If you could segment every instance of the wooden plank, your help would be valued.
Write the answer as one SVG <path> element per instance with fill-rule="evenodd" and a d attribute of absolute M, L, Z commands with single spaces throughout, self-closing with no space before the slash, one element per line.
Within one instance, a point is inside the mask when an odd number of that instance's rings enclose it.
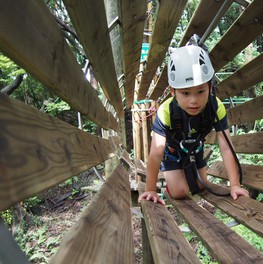
<path fill-rule="evenodd" d="M 244 196 L 240 197 L 235 201 L 229 196 L 227 197 L 220 197 L 212 194 L 206 191 L 200 193 L 201 198 L 202 197 L 235 219 L 235 220 L 251 229 L 259 235 L 263 237 L 263 204 L 250 198 Z M 226 193 L 227 189 L 215 184 L 211 184 L 212 189 L 220 193 Z"/>
<path fill-rule="evenodd" d="M 263 16 L 263 0 L 254 0 L 250 4 L 233 24 L 216 45 L 210 53 L 210 57 L 213 65 L 215 69 L 215 72 L 219 70 L 231 60 L 240 52 L 245 48 L 263 32 L 262 18 Z"/>
<path fill-rule="evenodd" d="M 71 0 L 63 0 L 64 3 L 78 35 L 78 37 L 89 60 L 92 65 L 96 76 L 100 83 L 105 95 L 121 118 L 124 114 L 122 100 L 116 74 L 110 38 L 108 28 L 105 6 L 103 0 L 99 0 L 95 1 L 91 0 L 81 0 L 77 1 Z"/>
<path fill-rule="evenodd" d="M 130 190 L 128 172 L 119 164 L 111 175 L 103 185 L 91 202 L 80 218 L 78 222 L 74 225 L 69 234 L 64 240 L 57 253 L 50 263 L 76 264 L 89 263 L 105 263 L 105 261 L 110 264 L 123 263 L 135 263 L 133 248 L 133 240 L 131 220 L 130 201 Z"/>
<path fill-rule="evenodd" d="M 260 166 L 248 164 L 241 164 L 241 166 L 243 174 L 243 178 L 242 183 L 254 189 L 256 189 L 262 192 L 263 192 L 263 166 Z M 222 161 L 218 161 L 213 163 L 211 167 L 208 168 L 208 174 L 212 175 L 212 176 L 227 180 L 229 180 L 228 179 L 224 165 Z"/>
<path fill-rule="evenodd" d="M 7 228 L 3 222 L 1 218 L 0 219 L 0 235 L 1 239 L 0 248 L 0 263 L 17 264 L 17 263 L 22 264 L 29 264 L 29 261 L 16 242 L 11 233 Z"/>
<path fill-rule="evenodd" d="M 232 136 L 232 141 L 235 148 L 236 152 L 240 153 L 255 154 L 263 154 L 263 141 L 261 140 L 263 136 L 263 132 L 257 132 L 259 133 L 244 134 L 242 135 Z"/>
<path fill-rule="evenodd" d="M 97 95 L 96 91 L 86 79 L 72 52 L 66 42 L 53 16 L 43 1 L 25 0 L 18 1 L 10 0 L 10 1 L 0 1 L 0 49 L 8 56 L 31 74 L 74 108 L 83 114 L 87 115 L 91 120 L 104 128 L 118 131 L 119 127 L 115 118 L 103 106 Z"/>
<path fill-rule="evenodd" d="M 195 33 L 201 37 L 202 37 L 218 12 L 224 3 L 226 1 L 220 0 L 222 1 L 213 1 L 201 0 L 198 5 L 191 19 L 184 35 L 179 45 L 180 46 L 184 46 Z M 228 1 L 231 2 L 233 1 Z"/>
<path fill-rule="evenodd" d="M 134 162 L 136 168 L 136 172 L 139 176 L 143 177 L 144 181 L 146 178 L 146 167 L 143 162 L 142 160 L 136 158 L 135 157 Z M 163 172 L 159 171 L 158 176 L 158 180 L 164 180 L 164 177 Z"/>
<path fill-rule="evenodd" d="M 0 95 L 0 112 L 5 114 L 0 115 L 0 140 L 1 144 L 0 151 L 0 210 L 3 210 L 24 199 L 30 197 L 83 171 L 99 164 L 114 155 L 114 150 L 110 141 L 84 132 L 68 124 L 50 116 L 20 102 L 10 98 L 4 95 Z"/>
<path fill-rule="evenodd" d="M 227 110 L 228 120 L 229 125 L 239 125 L 244 123 L 253 121 L 258 120 L 263 118 L 263 95 L 262 95 L 255 98 L 254 99 L 232 108 Z"/>
<path fill-rule="evenodd" d="M 261 263 L 263 260 L 263 255 L 252 246 L 224 224 L 216 218 L 210 213 L 196 204 L 192 199 L 188 198 L 181 200 L 176 200 L 171 198 L 171 196 L 166 193 L 167 201 L 172 204 L 182 215 L 190 226 L 193 231 L 199 236 L 215 257 L 220 263 L 245 263 L 243 264 L 252 263 Z"/>
<path fill-rule="evenodd" d="M 262 138 L 263 134 L 263 132 L 256 132 L 258 133 L 244 134 L 235 136 L 231 136 L 233 144 L 235 148 L 235 151 L 239 153 L 256 154 L 262 154 L 263 152 L 263 142 L 257 139 Z M 216 136 L 216 132 L 213 130 L 207 135 L 205 143 L 208 144 L 217 144 Z"/>
<path fill-rule="evenodd" d="M 165 206 L 160 204 L 156 204 L 150 201 L 142 200 L 141 204 L 148 235 L 154 260 L 154 263 L 160 263 L 164 264 L 169 263 L 200 263 L 200 262 L 194 252 L 185 238 L 182 234 L 176 222 L 172 219 L 171 215 Z M 142 193 L 145 188 L 145 184 L 139 181 L 139 193 Z"/>
<path fill-rule="evenodd" d="M 156 20 L 152 37 L 150 44 L 149 54 L 148 52 L 146 67 L 143 73 L 138 93 L 138 100 L 144 99 L 153 77 L 156 71 L 158 66 L 160 66 L 164 59 L 166 53 L 179 21 L 182 13 L 187 2 L 186 0 L 167 0 L 165 1 L 159 1 L 159 5 Z"/>
<path fill-rule="evenodd" d="M 167 65 L 166 64 L 160 75 L 152 92 L 149 98 L 153 100 L 157 100 L 164 92 L 166 87 L 168 87 L 169 83 L 168 85 L 167 69 Z"/>
<path fill-rule="evenodd" d="M 120 0 L 121 10 L 121 16 L 122 34 L 123 56 L 123 62 L 125 78 L 125 83 L 126 105 L 128 109 L 132 105 L 134 98 L 134 94 L 135 78 L 139 71 L 140 59 L 144 27 L 146 12 L 147 4 L 147 0 L 132 0 L 134 1 L 126 0 Z"/>
<path fill-rule="evenodd" d="M 216 89 L 217 87 L 217 96 L 222 100 L 229 97 L 239 94 L 243 91 L 257 84 L 263 80 L 263 74 L 262 76 L 263 68 L 263 53 L 261 53 L 261 54 L 241 68 L 241 69 L 237 71 L 229 77 L 223 81 L 218 84 L 217 83 Z"/>

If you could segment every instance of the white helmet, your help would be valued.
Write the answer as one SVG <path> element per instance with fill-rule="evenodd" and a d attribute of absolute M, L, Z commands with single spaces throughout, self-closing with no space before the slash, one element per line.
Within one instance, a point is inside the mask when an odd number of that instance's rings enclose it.
<path fill-rule="evenodd" d="M 208 55 L 203 49 L 198 46 L 191 45 L 178 48 L 170 48 L 169 51 L 170 56 L 169 57 L 167 66 L 168 68 L 168 82 L 171 87 L 177 89 L 181 89 L 190 87 L 200 85 L 207 82 L 212 79 L 214 74 L 214 70 Z"/>

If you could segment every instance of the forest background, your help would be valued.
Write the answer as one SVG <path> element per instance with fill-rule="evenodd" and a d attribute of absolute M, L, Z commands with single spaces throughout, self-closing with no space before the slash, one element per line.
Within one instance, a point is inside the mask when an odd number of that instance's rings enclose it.
<path fill-rule="evenodd" d="M 47 227 L 52 228 L 48 225 L 43 227 L 43 210 L 47 220 L 53 222 L 62 210 L 67 210 L 68 214 L 75 214 L 76 210 L 80 213 L 83 207 L 87 205 L 88 199 L 80 205 L 79 200 L 86 198 L 92 198 L 92 194 L 86 194 L 81 190 L 82 186 L 95 184 L 98 178 L 95 172 L 91 170 L 76 176 L 64 183 L 35 197 L 29 199 L 20 203 L 9 210 L 5 211 L 1 215 L 32 262 L 37 263 L 46 263 L 49 258 L 56 250 L 63 236 L 59 237 L 47 235 Z M 86 117 L 79 114 L 50 90 L 4 55 L 0 52 L 0 92 L 21 101 L 70 124 L 97 135 L 101 136 L 101 129 Z M 93 86 L 102 100 L 105 98 L 103 92 L 90 67 L 89 60 L 80 44 L 76 33 L 65 8 L 61 0 L 44 1 L 54 15 L 57 22 L 61 28 L 66 39 L 83 71 L 88 75 Z M 220 72 L 216 73 L 216 77 L 219 82 L 223 80 L 261 53 L 263 48 L 263 36 L 259 37 L 223 68 Z M 242 6 L 234 2 L 205 43 L 210 50 L 218 41 L 243 11 Z M 171 46 L 177 47 L 198 4 L 199 0 L 190 0 L 187 5 L 174 35 Z M 262 82 L 247 90 L 238 96 L 225 101 L 226 105 L 232 102 L 237 103 L 263 94 Z M 262 131 L 263 127 L 263 120 L 258 120 L 254 123 L 250 123 L 234 129 L 235 133 L 246 133 L 253 130 Z M 149 33 L 154 24 L 158 1 L 153 0 L 151 7 L 148 11 L 148 22 L 145 27 L 145 32 Z M 241 154 L 238 159 L 242 159 L 242 163 L 259 164 L 263 165 L 262 155 L 249 155 Z M 251 236 L 250 240 L 263 252 L 262 239 L 252 234 L 247 234 L 245 228 L 242 235 Z M 105 0 L 108 16 L 113 17 L 115 13 L 113 0 Z M 209 255 L 202 246 L 198 246 L 203 258 L 203 263 L 213 263 Z M 252 195 L 259 201 L 263 201 L 263 194 L 251 190 Z M 63 208 L 50 205 L 50 200 L 55 200 L 62 202 Z M 219 151 L 215 148 L 210 163 L 219 158 Z M 103 166 L 98 167 L 99 173 L 103 174 Z M 116 67 L 121 72 L 122 66 L 116 63 Z M 69 203 L 75 207 L 75 211 L 68 207 Z M 74 221 L 73 217 L 68 215 L 70 223 Z M 59 225 L 67 225 L 64 219 Z M 194 237 L 188 237 L 190 242 Z M 70 202 L 64 201 L 71 198 Z M 221 217 L 225 217 L 221 214 L 217 213 Z M 53 229 L 48 232 L 55 232 Z M 32 235 L 29 240 L 29 233 Z"/>

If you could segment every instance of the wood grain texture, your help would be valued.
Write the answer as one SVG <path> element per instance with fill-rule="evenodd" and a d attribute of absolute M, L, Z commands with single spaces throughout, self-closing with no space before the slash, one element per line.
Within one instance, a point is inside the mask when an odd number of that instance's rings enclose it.
<path fill-rule="evenodd" d="M 233 144 L 237 153 L 257 154 L 262 154 L 263 152 L 263 142 L 259 139 L 263 137 L 263 132 L 256 132 L 258 133 L 244 134 L 235 136 L 231 136 Z M 216 132 L 215 131 L 211 131 L 207 137 L 205 143 L 208 144 L 217 144 L 216 136 Z"/>
<path fill-rule="evenodd" d="M 239 94 L 243 91 L 257 84 L 263 80 L 263 53 L 261 53 L 261 54 L 251 61 L 245 65 L 229 77 L 223 81 L 218 84 L 217 84 L 216 88 L 217 92 L 216 91 L 217 96 L 221 99 L 223 99 Z"/>
<path fill-rule="evenodd" d="M 0 210 L 5 209 L 16 203 L 26 198 L 30 197 L 83 171 L 101 163 L 112 156 L 113 156 L 114 150 L 110 141 L 84 132 L 55 118 L 54 118 L 20 102 L 3 95 L 0 95 L 0 133 Z"/>
<path fill-rule="evenodd" d="M 197 257 L 175 222 L 172 218 L 166 207 L 160 204 L 156 204 L 150 201 L 143 200 L 141 204 L 150 244 L 154 260 L 154 263 L 165 264 L 169 263 L 173 264 L 180 263 L 200 263 Z M 145 184 L 139 181 L 139 192 L 142 193 L 145 188 Z"/>
<path fill-rule="evenodd" d="M 234 136 L 232 136 L 232 140 L 233 144 L 235 147 L 236 152 L 240 153 L 255 154 L 263 154 L 263 141 L 261 140 L 263 136 L 263 132 L 258 132 L 256 133 L 246 134 Z"/>
<path fill-rule="evenodd" d="M 156 84 L 153 89 L 152 93 L 150 95 L 150 99 L 155 100 L 157 100 L 164 92 L 166 88 L 170 84 L 168 83 L 167 70 L 167 66 L 166 64 L 160 75 L 156 83 Z"/>
<path fill-rule="evenodd" d="M 202 197 L 226 213 L 231 216 L 238 222 L 246 226 L 255 232 L 259 235 L 263 237 L 263 204 L 257 201 L 244 196 L 240 197 L 235 201 L 230 197 L 222 197 L 216 196 L 206 191 L 200 193 L 201 198 Z M 226 193 L 227 189 L 217 185 L 211 183 L 211 188 L 217 192 L 222 193 Z M 263 243 L 263 238 L 262 241 Z"/>
<path fill-rule="evenodd" d="M 118 165 L 112 175 L 108 178 L 80 218 L 78 222 L 74 225 L 69 234 L 62 243 L 57 254 L 53 258 L 50 263 L 63 264 L 77 264 L 92 263 L 101 264 L 108 263 L 110 264 L 135 263 L 133 248 L 133 241 L 130 206 L 130 190 L 128 172 L 120 165 Z"/>
<path fill-rule="evenodd" d="M 121 118 L 124 114 L 122 100 L 116 74 L 115 67 L 107 21 L 105 6 L 103 0 L 77 0 L 79 1 L 71 0 L 64 0 L 67 10 L 78 35 L 80 41 L 89 60 L 100 83 L 105 95 Z"/>
<path fill-rule="evenodd" d="M 184 46 L 195 33 L 201 37 L 202 37 L 218 12 L 224 3 L 226 1 L 222 0 L 215 0 L 209 1 L 205 0 L 201 0 L 198 5 L 191 19 L 183 37 L 179 45 L 180 46 Z M 230 3 L 233 1 L 229 1 Z"/>
<path fill-rule="evenodd" d="M 155 23 L 149 51 L 147 58 L 146 68 L 144 69 L 138 92 L 138 100 L 144 99 L 145 97 L 153 77 L 156 71 L 158 66 L 160 66 L 164 59 L 165 55 L 167 51 L 176 28 L 180 19 L 185 6 L 187 2 L 186 0 L 166 0 L 159 2 L 159 6 Z"/>
<path fill-rule="evenodd" d="M 234 125 L 238 124 L 239 125 L 248 122 L 254 121 L 263 118 L 263 95 L 262 95 L 253 99 L 242 104 L 227 110 L 228 119 L 229 125 Z"/>
<path fill-rule="evenodd" d="M 219 70 L 231 60 L 240 52 L 245 48 L 260 35 L 263 31 L 263 0 L 254 0 L 243 12 L 239 17 L 233 24 L 216 45 L 210 52 L 210 57 L 215 70 L 215 72 Z"/>
<path fill-rule="evenodd" d="M 142 45 L 144 26 L 146 14 L 147 2 L 146 0 L 120 0 L 121 10 L 121 16 L 122 31 L 123 63 L 125 78 L 125 83 L 126 105 L 128 109 L 132 104 L 134 99 L 134 95 L 135 77 L 139 72 L 140 58 Z"/>
<path fill-rule="evenodd" d="M 220 263 L 226 263 L 224 264 L 235 263 L 245 264 L 250 263 L 262 263 L 263 259 L 263 255 L 233 231 L 224 224 L 214 217 L 213 215 L 202 208 L 194 201 L 189 198 L 181 200 L 176 200 L 171 198 L 171 196 L 166 193 L 168 200 L 182 215 L 190 226 L 193 231 L 198 235 L 209 249 L 212 254 Z"/>
<path fill-rule="evenodd" d="M 99 99 L 95 90 L 86 79 L 79 64 L 77 62 L 53 16 L 43 1 L 25 0 L 18 1 L 10 0 L 10 1 L 0 1 L 0 48 L 4 53 L 54 92 L 65 101 L 70 104 L 73 108 L 86 115 L 94 122 L 107 129 L 119 130 L 119 126 L 115 118 L 104 107 Z"/>
<path fill-rule="evenodd" d="M 241 164 L 241 166 L 243 174 L 243 178 L 242 183 L 252 188 L 260 191 L 263 192 L 263 166 L 260 166 L 248 164 Z M 227 180 L 228 178 L 227 177 L 226 170 L 225 170 L 223 162 L 219 161 L 217 161 L 212 164 L 208 169 L 208 174 L 212 175 L 212 176 Z"/>

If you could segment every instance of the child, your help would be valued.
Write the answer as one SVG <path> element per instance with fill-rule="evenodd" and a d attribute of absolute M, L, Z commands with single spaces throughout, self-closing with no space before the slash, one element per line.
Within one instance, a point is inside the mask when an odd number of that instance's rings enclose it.
<path fill-rule="evenodd" d="M 171 93 L 173 97 L 166 100 L 159 108 L 153 126 L 152 142 L 147 164 L 146 191 L 139 196 L 139 202 L 143 199 L 150 200 L 154 202 L 164 204 L 164 202 L 157 194 L 156 189 L 156 185 L 159 169 L 163 172 L 166 182 L 166 187 L 171 196 L 177 199 L 185 198 L 189 192 L 196 193 L 204 188 L 201 182 L 195 178 L 185 176 L 191 174 L 189 170 L 189 160 L 190 156 L 194 156 L 195 163 L 201 178 L 205 183 L 207 182 L 206 163 L 203 157 L 203 146 L 204 138 L 211 130 L 214 127 L 216 131 L 218 142 L 226 171 L 230 182 L 231 196 L 235 200 L 240 196 L 248 196 L 248 191 L 240 187 L 239 175 L 235 159 L 227 142 L 223 134 L 222 130 L 224 130 L 230 140 L 225 107 L 218 98 L 213 97 L 211 93 L 214 70 L 207 53 L 201 48 L 197 46 L 191 45 L 171 50 L 170 56 L 168 62 L 168 80 Z M 215 117 L 215 112 L 217 113 L 218 121 Z"/>

